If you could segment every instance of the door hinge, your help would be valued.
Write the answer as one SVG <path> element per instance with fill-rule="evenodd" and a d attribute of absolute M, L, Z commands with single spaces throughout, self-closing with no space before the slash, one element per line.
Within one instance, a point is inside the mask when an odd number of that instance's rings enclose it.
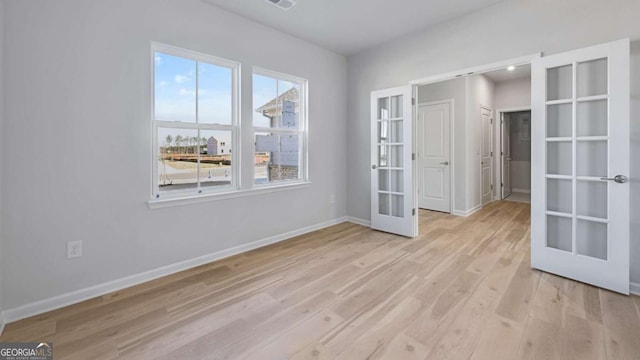
<path fill-rule="evenodd" d="M 504 187 L 504 185 L 505 184 L 501 183 L 501 187 Z"/>
<path fill-rule="evenodd" d="M 492 183 L 491 188 L 492 191 L 494 189 L 494 185 Z"/>
<path fill-rule="evenodd" d="M 412 105 L 416 105 L 416 99 L 414 96 L 412 99 Z"/>
<path fill-rule="evenodd" d="M 493 157 L 493 153 L 492 150 L 490 153 L 490 157 Z"/>
<path fill-rule="evenodd" d="M 414 207 L 412 210 L 412 216 L 415 216 L 416 214 L 416 210 Z"/>
<path fill-rule="evenodd" d="M 416 158 L 416 154 L 414 153 L 412 153 L 412 160 L 415 160 Z"/>
<path fill-rule="evenodd" d="M 490 124 L 493 124 L 493 118 L 490 119 Z"/>

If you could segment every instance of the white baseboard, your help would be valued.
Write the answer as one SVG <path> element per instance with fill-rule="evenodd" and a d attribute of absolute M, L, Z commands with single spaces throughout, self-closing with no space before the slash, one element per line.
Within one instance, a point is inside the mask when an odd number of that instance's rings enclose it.
<path fill-rule="evenodd" d="M 252 242 L 180 262 L 158 268 L 141 273 L 78 290 L 9 309 L 4 310 L 4 322 L 9 323 L 57 309 L 93 298 L 169 275 L 255 249 L 276 243 L 301 235 L 348 221 L 348 217 L 344 216 L 339 218 L 276 235 Z"/>
<path fill-rule="evenodd" d="M 634 295 L 640 296 L 640 283 L 636 283 L 632 282 L 630 284 L 630 293 Z"/>
<path fill-rule="evenodd" d="M 347 217 L 347 221 L 348 221 L 355 224 L 361 225 L 367 227 L 371 227 L 371 222 L 370 220 L 366 220 L 354 217 Z"/>
<path fill-rule="evenodd" d="M 513 192 L 529 194 L 531 193 L 531 190 L 529 189 L 524 189 L 512 188 L 512 194 Z"/>
<path fill-rule="evenodd" d="M 455 210 L 455 208 L 452 212 L 453 215 L 466 217 L 476 212 L 482 208 L 482 205 L 478 205 L 467 211 Z"/>

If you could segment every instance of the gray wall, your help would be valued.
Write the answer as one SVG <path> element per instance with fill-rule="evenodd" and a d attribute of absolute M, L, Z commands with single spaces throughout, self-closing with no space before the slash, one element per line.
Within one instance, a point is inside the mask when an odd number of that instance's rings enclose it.
<path fill-rule="evenodd" d="M 453 198 L 453 210 L 466 211 L 466 184 L 465 180 L 466 167 L 465 156 L 466 142 L 465 133 L 466 129 L 465 125 L 466 121 L 466 80 L 463 78 L 426 85 L 418 87 L 418 103 L 425 103 L 443 100 L 454 99 L 453 120 L 454 124 L 453 143 L 453 156 L 451 160 L 452 175 L 456 181 L 452 190 L 455 194 Z"/>
<path fill-rule="evenodd" d="M 87 1 L 83 0 L 32 0 L 6 2 L 5 84 L 11 91 L 5 93 L 5 131 L 2 141 L 6 151 L 2 191 L 5 208 L 2 219 L 5 310 L 11 308 L 276 235 L 346 215 L 346 74 L 347 63 L 344 57 L 196 0 L 170 1 L 142 0 Z M 309 79 L 310 187 L 267 194 L 152 210 L 147 205 L 151 184 L 150 43 L 154 40 L 242 62 L 243 122 L 251 124 L 251 67 L 255 65 Z M 66 241 L 84 240 L 83 257 L 66 260 Z M 245 146 L 251 146 L 251 137 L 244 134 Z M 335 194 L 335 204 L 330 203 L 330 194 Z"/>
<path fill-rule="evenodd" d="M 473 14 L 444 23 L 408 37 L 387 43 L 349 58 L 348 73 L 348 163 L 348 215 L 366 220 L 370 218 L 369 151 L 369 91 L 403 85 L 412 80 L 543 51 L 551 54 L 628 37 L 635 41 L 640 41 L 640 23 L 637 15 L 640 11 L 640 0 L 567 0 L 563 1 L 549 0 L 514 0 L 501 3 Z M 632 115 L 634 143 L 631 162 L 634 166 L 631 174 L 638 178 L 640 160 L 638 118 L 640 114 L 638 108 L 640 59 L 634 55 L 632 69 L 633 73 L 634 105 Z M 632 234 L 639 234 L 640 200 L 640 182 L 633 182 L 632 187 L 632 214 L 634 230 Z M 640 239 L 636 235 L 633 239 L 632 255 L 632 280 L 640 283 Z M 634 43 L 634 53 L 639 53 L 638 45 Z"/>

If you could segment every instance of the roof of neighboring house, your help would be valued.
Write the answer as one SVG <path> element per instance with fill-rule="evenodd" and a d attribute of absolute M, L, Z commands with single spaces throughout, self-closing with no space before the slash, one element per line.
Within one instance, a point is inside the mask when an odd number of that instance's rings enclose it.
<path fill-rule="evenodd" d="M 263 105 L 255 110 L 255 111 L 260 113 L 267 112 L 275 110 L 276 105 L 276 101 L 292 101 L 297 103 L 299 100 L 299 96 L 298 89 L 294 87 L 286 92 Z"/>

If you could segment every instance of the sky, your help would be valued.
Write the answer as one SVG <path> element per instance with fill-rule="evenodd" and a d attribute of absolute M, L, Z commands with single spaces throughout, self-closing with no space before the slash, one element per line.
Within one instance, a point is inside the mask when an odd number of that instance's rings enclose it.
<path fill-rule="evenodd" d="M 198 122 L 209 124 L 232 125 L 232 70 L 225 67 L 199 62 L 162 53 L 155 52 L 155 120 L 196 123 L 196 72 L 198 77 Z M 293 83 L 258 75 L 253 75 L 253 109 L 257 109 L 293 87 Z M 158 136 L 158 144 L 163 146 L 167 135 L 178 136 L 197 136 L 197 130 L 160 128 Z M 214 135 L 220 141 L 230 141 L 232 132 L 218 131 L 207 131 L 205 138 Z M 269 120 L 254 110 L 253 115 L 254 126 L 269 127 Z"/>

